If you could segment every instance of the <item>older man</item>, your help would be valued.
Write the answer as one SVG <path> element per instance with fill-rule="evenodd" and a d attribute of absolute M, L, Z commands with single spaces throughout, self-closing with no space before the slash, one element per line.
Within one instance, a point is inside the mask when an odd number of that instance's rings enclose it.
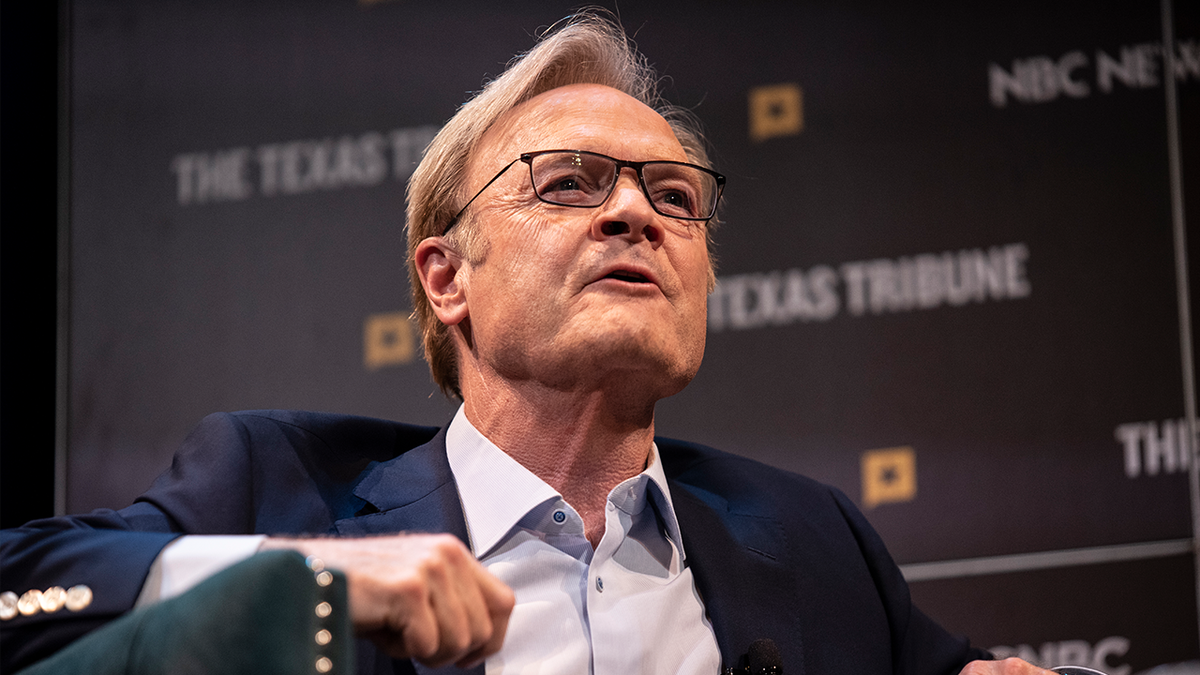
<path fill-rule="evenodd" d="M 714 282 L 709 236 L 725 179 L 709 167 L 701 137 L 686 116 L 662 105 L 654 93 L 655 77 L 612 22 L 585 14 L 555 31 L 464 107 L 435 139 L 410 185 L 409 253 L 414 299 L 435 381 L 464 404 L 442 431 L 362 418 L 276 411 L 210 416 L 189 439 L 171 467 L 137 503 L 127 509 L 35 524 L 5 537 L 5 589 L 88 583 L 96 599 L 73 623 L 16 616 L 4 646 L 7 660 L 33 659 L 135 605 L 180 591 L 172 581 L 188 558 L 211 570 L 260 548 L 295 548 L 345 572 L 354 627 L 381 650 L 362 653 L 359 666 L 373 672 L 410 672 L 451 665 L 494 673 L 716 673 L 735 664 L 757 638 L 774 640 L 784 668 L 793 673 L 955 673 L 982 654 L 951 637 L 911 605 L 905 584 L 880 541 L 846 497 L 831 488 L 715 450 L 654 437 L 655 402 L 686 387 L 700 365 L 704 349 L 707 294 Z M 1012 661 L 967 665 L 974 672 L 1033 669 Z M 251 539 L 206 539 L 205 534 L 260 534 Z"/>

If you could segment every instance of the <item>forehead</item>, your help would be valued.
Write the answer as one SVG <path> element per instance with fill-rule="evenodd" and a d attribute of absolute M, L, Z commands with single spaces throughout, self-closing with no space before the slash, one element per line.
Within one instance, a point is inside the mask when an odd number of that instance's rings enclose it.
<path fill-rule="evenodd" d="M 550 149 L 577 149 L 603 153 L 617 158 L 637 161 L 656 159 L 687 161 L 687 156 L 665 119 L 651 108 L 623 92 L 601 85 L 586 84 L 561 87 L 540 94 L 503 114 L 484 136 L 476 155 L 478 169 L 485 172 L 494 164 L 505 164 L 524 152 Z"/>

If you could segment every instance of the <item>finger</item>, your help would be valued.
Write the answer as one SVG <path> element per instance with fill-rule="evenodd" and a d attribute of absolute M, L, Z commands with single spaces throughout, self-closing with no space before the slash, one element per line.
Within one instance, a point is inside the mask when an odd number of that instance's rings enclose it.
<path fill-rule="evenodd" d="M 498 635 L 492 608 L 488 601 L 484 584 L 490 585 L 497 581 L 473 558 L 466 561 L 462 573 L 458 578 L 461 583 L 460 591 L 467 613 L 470 635 L 470 644 L 465 654 L 456 661 L 456 665 L 461 668 L 470 668 L 481 662 L 488 656 L 496 651 L 503 638 L 504 624 L 500 629 Z M 507 624 L 507 615 L 503 623 Z"/>
<path fill-rule="evenodd" d="M 455 562 L 454 577 L 456 589 L 464 611 L 468 636 L 467 653 L 473 652 L 489 642 L 494 632 L 492 613 L 484 593 L 483 580 L 494 579 L 479 562 L 465 550 Z"/>
<path fill-rule="evenodd" d="M 397 578 L 383 578 L 373 569 L 366 570 L 348 569 L 346 573 L 350 608 L 356 630 L 363 637 L 369 638 L 393 658 L 410 658 L 417 654 L 432 654 L 439 645 L 439 626 L 429 599 L 430 589 L 416 571 Z"/>
<path fill-rule="evenodd" d="M 492 633 L 486 641 L 456 663 L 459 668 L 472 668 L 485 661 L 487 657 L 497 653 L 503 645 L 510 614 L 505 612 L 492 618 Z"/>
<path fill-rule="evenodd" d="M 962 670 L 960 675 L 1055 675 L 1050 671 L 1042 669 L 1018 658 L 1013 657 L 998 661 L 972 661 Z"/>
<path fill-rule="evenodd" d="M 477 581 L 487 607 L 491 623 L 491 635 L 479 651 L 479 660 L 499 651 L 502 647 L 511 615 L 515 605 L 515 596 L 512 590 L 506 585 L 480 565 L 477 577 Z"/>
<path fill-rule="evenodd" d="M 469 668 L 479 665 L 489 656 L 498 652 L 503 645 L 510 617 L 515 604 L 515 597 L 510 588 L 493 575 L 481 564 L 471 558 L 470 565 L 470 580 L 473 595 L 478 598 L 480 612 L 479 623 L 487 629 L 476 634 L 477 638 L 471 651 L 455 664 L 461 668 Z"/>
<path fill-rule="evenodd" d="M 419 660 L 433 667 L 439 667 L 458 660 L 474 649 L 471 625 L 470 592 L 460 579 L 465 573 L 458 557 L 465 554 L 458 541 L 451 543 L 435 545 L 425 569 L 425 574 L 430 593 L 430 598 L 438 629 L 438 648 L 432 653 L 419 655 Z"/>
<path fill-rule="evenodd" d="M 502 648 L 509 620 L 509 614 L 502 614 L 494 619 L 492 624 L 493 630 L 489 638 L 466 656 L 455 663 L 460 668 L 472 668 L 484 662 L 490 656 L 498 652 Z"/>
<path fill-rule="evenodd" d="M 434 608 L 429 600 L 411 602 L 400 619 L 399 624 L 392 631 L 400 636 L 404 652 L 398 656 L 409 658 L 425 658 L 436 653 L 441 645 L 441 636 L 440 621 Z"/>

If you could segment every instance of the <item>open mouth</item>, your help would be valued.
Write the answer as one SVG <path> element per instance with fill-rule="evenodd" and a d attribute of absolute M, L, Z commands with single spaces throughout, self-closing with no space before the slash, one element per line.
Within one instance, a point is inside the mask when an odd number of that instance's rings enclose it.
<path fill-rule="evenodd" d="M 625 270 L 616 270 L 603 277 L 634 283 L 650 283 L 649 279 L 643 275 L 636 272 Z"/>

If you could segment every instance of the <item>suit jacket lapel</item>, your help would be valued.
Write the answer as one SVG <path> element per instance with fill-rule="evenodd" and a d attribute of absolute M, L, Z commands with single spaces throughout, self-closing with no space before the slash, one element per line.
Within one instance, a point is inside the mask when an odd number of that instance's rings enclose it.
<path fill-rule="evenodd" d="M 786 568 L 786 539 L 781 524 L 771 517 L 730 509 L 728 500 L 691 483 L 689 476 L 668 479 L 689 566 L 715 632 L 725 667 L 735 665 L 755 639 L 770 638 L 778 644 L 786 668 L 792 675 L 803 675 L 803 659 L 797 611 L 793 604 L 798 595 L 794 575 Z M 445 427 L 432 440 L 368 470 L 353 493 L 370 505 L 360 515 L 336 521 L 335 527 L 341 535 L 390 534 L 400 532 L 442 532 L 454 534 L 466 543 L 468 539 L 464 515 L 445 451 Z M 451 667 L 435 671 L 413 662 L 416 673 L 484 673 L 484 666 L 465 671 Z"/>
<path fill-rule="evenodd" d="M 724 667 L 737 666 L 753 640 L 769 637 L 778 645 L 786 672 L 793 675 L 803 675 L 803 655 L 796 602 L 798 595 L 794 576 L 786 566 L 786 538 L 781 524 L 771 517 L 731 511 L 727 499 L 680 480 L 670 480 L 670 488 L 689 567 L 716 635 Z"/>
<path fill-rule="evenodd" d="M 446 456 L 445 443 L 445 427 L 434 438 L 368 470 L 353 492 L 368 504 L 357 516 L 336 521 L 335 528 L 340 535 L 388 534 L 402 532 L 451 533 L 467 543 L 467 530 L 455 482 Z"/>

